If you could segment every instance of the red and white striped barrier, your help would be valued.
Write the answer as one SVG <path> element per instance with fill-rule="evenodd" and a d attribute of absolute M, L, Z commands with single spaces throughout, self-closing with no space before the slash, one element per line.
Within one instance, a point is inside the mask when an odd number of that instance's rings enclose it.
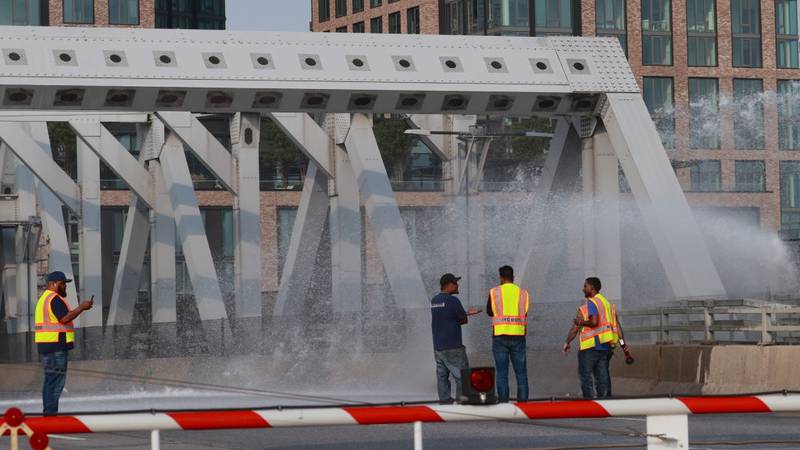
<path fill-rule="evenodd" d="M 637 416 L 657 417 L 662 416 L 685 416 L 697 414 L 800 412 L 800 393 L 745 396 L 691 397 L 590 400 L 537 401 L 480 406 L 460 405 L 359 406 L 319 408 L 184 411 L 176 412 L 86 414 L 25 418 L 22 423 L 38 435 L 166 430 L 196 430 L 361 425 L 514 420 L 568 419 Z M 648 418 L 648 434 L 651 427 Z"/>

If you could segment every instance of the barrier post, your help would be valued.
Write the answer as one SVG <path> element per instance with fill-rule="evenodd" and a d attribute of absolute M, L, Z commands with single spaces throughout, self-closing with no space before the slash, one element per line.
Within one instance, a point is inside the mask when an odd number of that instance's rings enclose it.
<path fill-rule="evenodd" d="M 684 414 L 678 414 L 674 415 L 647 415 L 647 450 L 668 450 L 683 449 L 685 450 L 689 448 L 688 430 L 688 415 Z"/>
<path fill-rule="evenodd" d="M 772 313 L 765 308 L 762 307 L 761 312 L 762 319 L 761 322 L 761 341 L 758 343 L 761 345 L 767 345 L 773 343 L 773 338 L 769 331 L 770 331 L 770 326 L 772 322 Z"/>
<path fill-rule="evenodd" d="M 413 423 L 414 429 L 414 450 L 423 450 L 422 422 L 417 421 Z"/>
<path fill-rule="evenodd" d="M 160 450 L 160 431 L 156 429 L 151 431 L 151 450 Z"/>

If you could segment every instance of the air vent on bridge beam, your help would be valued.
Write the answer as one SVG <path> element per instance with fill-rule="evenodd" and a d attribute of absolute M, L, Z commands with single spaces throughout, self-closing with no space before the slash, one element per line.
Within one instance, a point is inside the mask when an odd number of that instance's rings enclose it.
<path fill-rule="evenodd" d="M 492 111 L 496 112 L 501 111 L 507 111 L 511 109 L 514 103 L 514 99 L 511 97 L 503 95 L 492 95 L 489 97 L 489 101 L 486 107 L 486 110 L 491 112 Z"/>
<path fill-rule="evenodd" d="M 159 91 L 156 99 L 156 107 L 161 108 L 177 108 L 182 107 L 187 93 L 186 91 L 170 90 L 163 90 Z"/>
<path fill-rule="evenodd" d="M 33 90 L 17 88 L 7 88 L 5 92 L 3 103 L 4 106 L 11 106 L 18 107 L 31 105 L 34 93 Z"/>
<path fill-rule="evenodd" d="M 81 106 L 84 98 L 85 93 L 84 89 L 63 89 L 57 91 L 54 99 L 53 106 L 58 107 L 77 107 Z"/>
<path fill-rule="evenodd" d="M 403 111 L 413 111 L 420 110 L 423 106 L 426 95 L 421 93 L 417 93 L 415 94 L 400 94 L 395 109 Z"/>
<path fill-rule="evenodd" d="M 131 89 L 113 89 L 108 91 L 105 102 L 105 107 L 129 107 L 132 105 L 135 94 L 135 90 Z"/>
<path fill-rule="evenodd" d="M 466 109 L 468 106 L 470 101 L 470 97 L 468 96 L 457 94 L 453 94 L 451 95 L 445 95 L 441 108 L 444 111 L 460 111 Z"/>
<path fill-rule="evenodd" d="M 355 94 L 351 95 L 348 105 L 348 110 L 371 110 L 374 108 L 377 97 L 376 95 L 361 93 L 363 94 Z"/>
<path fill-rule="evenodd" d="M 205 106 L 208 108 L 228 108 L 232 105 L 233 101 L 233 95 L 229 93 L 222 91 L 209 91 L 206 96 L 206 102 Z"/>
<path fill-rule="evenodd" d="M 573 95 L 571 99 L 571 108 L 570 112 L 585 113 L 590 113 L 594 111 L 597 105 L 599 98 L 597 95 L 587 94 L 583 94 L 579 95 Z"/>
<path fill-rule="evenodd" d="M 552 112 L 557 110 L 561 102 L 561 97 L 555 96 L 538 96 L 534 103 L 533 112 Z"/>
<path fill-rule="evenodd" d="M 327 108 L 327 105 L 330 98 L 330 95 L 326 93 L 307 93 L 303 95 L 302 101 L 300 105 L 301 109 L 312 109 L 316 110 L 323 109 Z"/>
<path fill-rule="evenodd" d="M 282 100 L 283 94 L 279 92 L 258 92 L 255 96 L 252 107 L 256 109 L 274 109 L 279 108 Z"/>

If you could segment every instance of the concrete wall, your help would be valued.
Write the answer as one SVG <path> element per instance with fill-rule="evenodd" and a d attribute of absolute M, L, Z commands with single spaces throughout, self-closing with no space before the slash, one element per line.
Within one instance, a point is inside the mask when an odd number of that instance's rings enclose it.
<path fill-rule="evenodd" d="M 721 394 L 800 389 L 800 379 L 796 375 L 800 369 L 800 346 L 756 346 L 752 345 L 708 346 L 697 345 L 693 346 L 673 345 L 639 347 L 634 349 L 636 364 L 627 367 L 621 357 L 614 362 L 613 373 L 621 378 L 615 385 L 615 394 L 639 394 L 651 392 L 656 394 L 675 393 Z"/>

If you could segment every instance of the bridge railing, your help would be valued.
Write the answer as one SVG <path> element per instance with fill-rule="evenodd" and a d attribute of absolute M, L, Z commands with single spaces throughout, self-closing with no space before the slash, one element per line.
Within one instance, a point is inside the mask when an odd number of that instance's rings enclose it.
<path fill-rule="evenodd" d="M 800 343 L 800 305 L 768 303 L 758 300 L 740 299 L 738 300 L 688 300 L 669 305 L 645 309 L 626 311 L 620 315 L 626 335 L 636 335 L 641 341 L 643 336 L 655 337 L 656 343 L 693 342 L 712 344 L 721 342 L 758 344 L 765 345 L 782 343 L 787 344 Z"/>

